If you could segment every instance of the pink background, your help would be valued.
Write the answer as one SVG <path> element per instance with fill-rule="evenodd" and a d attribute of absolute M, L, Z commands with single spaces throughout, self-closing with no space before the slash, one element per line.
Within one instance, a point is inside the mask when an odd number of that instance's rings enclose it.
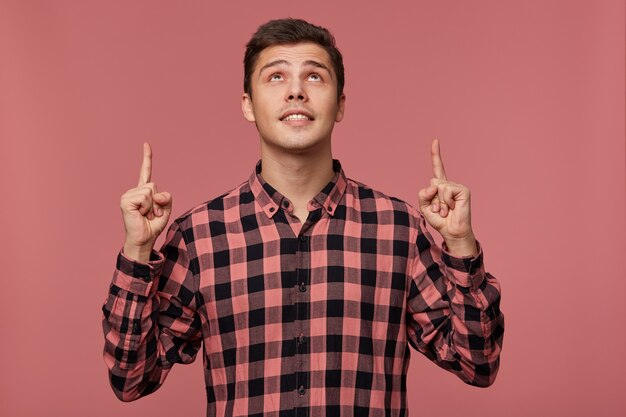
<path fill-rule="evenodd" d="M 120 403 L 110 390 L 102 354 L 101 308 L 124 235 L 119 208 L 120 194 L 137 184 L 143 140 L 151 141 L 154 151 L 154 178 L 160 188 L 174 195 L 174 215 L 234 187 L 247 178 L 260 154 L 256 131 L 240 114 L 243 46 L 258 25 L 271 18 L 300 16 L 332 29 L 346 58 L 347 116 L 334 132 L 334 155 L 341 160 L 348 176 L 416 204 L 418 191 L 430 178 L 429 143 L 438 136 L 449 177 L 472 188 L 475 230 L 486 251 L 486 267 L 501 280 L 506 327 L 500 374 L 494 386 L 486 390 L 468 386 L 414 353 L 408 378 L 411 416 L 617 416 L 626 413 L 625 250 L 625 7 L 623 1 L 458 1 L 348 2 L 307 2 L 3 1 L 0 7 L 0 164 L 2 252 L 0 407 L 1 416 L 109 416 L 166 415 L 205 416 L 205 400 L 201 361 L 177 367 L 159 392 L 131 404 Z"/>

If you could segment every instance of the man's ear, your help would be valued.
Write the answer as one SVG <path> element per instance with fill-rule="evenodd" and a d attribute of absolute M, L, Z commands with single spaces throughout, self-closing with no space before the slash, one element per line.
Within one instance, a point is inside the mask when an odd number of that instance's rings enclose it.
<path fill-rule="evenodd" d="M 242 112 L 244 116 L 245 119 L 250 122 L 255 122 L 255 118 L 252 104 L 252 100 L 249 94 L 247 93 L 243 93 L 242 96 Z"/>
<path fill-rule="evenodd" d="M 338 108 L 336 116 L 336 122 L 340 122 L 343 118 L 344 117 L 345 105 L 346 96 L 342 93 L 338 100 Z"/>

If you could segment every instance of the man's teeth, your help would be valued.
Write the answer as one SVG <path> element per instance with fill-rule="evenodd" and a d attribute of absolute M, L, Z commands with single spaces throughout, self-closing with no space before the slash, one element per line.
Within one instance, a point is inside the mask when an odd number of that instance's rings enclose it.
<path fill-rule="evenodd" d="M 286 121 L 293 120 L 308 120 L 310 119 L 306 116 L 301 114 L 292 114 L 282 119 Z"/>

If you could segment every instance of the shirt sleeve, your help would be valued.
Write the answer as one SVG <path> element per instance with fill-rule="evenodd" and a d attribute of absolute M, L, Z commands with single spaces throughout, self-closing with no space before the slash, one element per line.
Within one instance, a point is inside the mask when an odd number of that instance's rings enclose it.
<path fill-rule="evenodd" d="M 444 243 L 443 250 L 438 247 L 427 230 L 424 218 L 418 213 L 417 236 L 410 255 L 408 266 L 407 333 L 410 344 L 439 366 L 455 374 L 468 384 L 485 387 L 493 383 L 498 371 L 504 328 L 504 318 L 499 307 L 501 295 L 500 286 L 496 278 L 484 270 L 482 249 L 478 246 L 479 252 L 476 257 L 457 258 L 448 253 Z"/>
<path fill-rule="evenodd" d="M 109 371 L 110 383 L 117 397 L 123 401 L 131 401 L 155 391 L 161 386 L 174 363 L 192 363 L 202 342 L 200 320 L 196 310 L 197 279 L 180 226 L 176 220 L 169 228 L 165 242 L 160 252 L 153 251 L 150 261 L 146 264 L 133 261 L 120 252 L 107 299 L 103 307 L 103 327 L 105 339 L 104 359 Z"/>

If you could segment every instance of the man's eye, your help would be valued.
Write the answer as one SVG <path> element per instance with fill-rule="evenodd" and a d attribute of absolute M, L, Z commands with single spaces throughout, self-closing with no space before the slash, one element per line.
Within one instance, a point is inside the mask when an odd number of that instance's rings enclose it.
<path fill-rule="evenodd" d="M 270 77 L 270 81 L 276 81 L 281 80 L 283 79 L 281 74 L 272 74 Z"/>
<path fill-rule="evenodd" d="M 308 78 L 313 81 L 321 81 L 321 76 L 320 78 L 319 74 L 313 73 L 314 74 L 310 74 Z"/>

